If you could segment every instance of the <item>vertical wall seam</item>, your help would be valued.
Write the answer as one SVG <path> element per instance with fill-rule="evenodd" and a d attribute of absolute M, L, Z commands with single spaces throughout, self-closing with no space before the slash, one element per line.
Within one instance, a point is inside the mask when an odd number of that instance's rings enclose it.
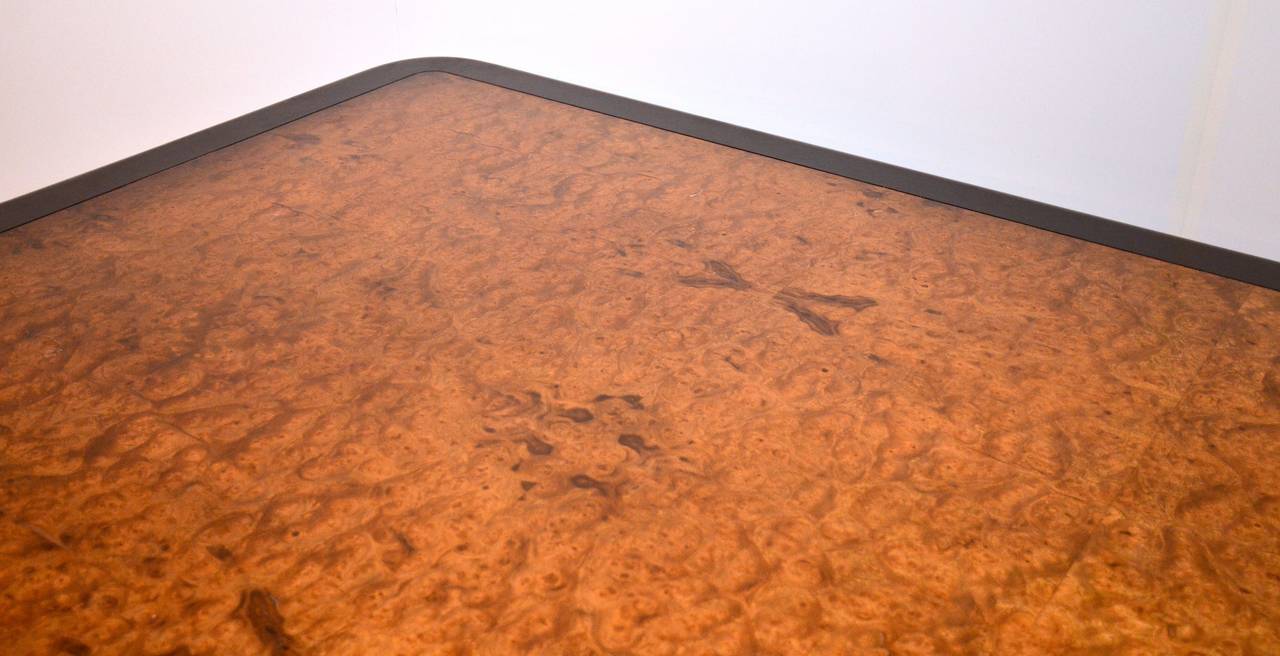
<path fill-rule="evenodd" d="M 1218 135 L 1224 114 L 1233 70 L 1249 0 L 1224 0 L 1216 16 L 1209 44 L 1206 50 L 1206 62 L 1197 86 L 1192 118 L 1189 122 L 1179 173 L 1176 202 L 1177 222 L 1177 235 L 1194 240 L 1199 233 L 1207 193 L 1208 181 L 1217 147 Z"/>
<path fill-rule="evenodd" d="M 392 23 L 390 27 L 391 37 L 394 51 L 393 60 L 399 60 L 417 55 L 409 52 L 407 41 L 401 22 L 399 11 L 399 0 L 392 0 Z"/>

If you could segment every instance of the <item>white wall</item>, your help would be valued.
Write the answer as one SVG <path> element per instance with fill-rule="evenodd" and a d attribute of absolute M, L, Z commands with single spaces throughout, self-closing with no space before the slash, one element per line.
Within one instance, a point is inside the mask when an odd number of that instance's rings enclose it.
<path fill-rule="evenodd" d="M 402 57 L 393 40 L 394 4 L 358 1 L 294 2 L 239 0 L 0 0 L 0 200 L 17 196 L 161 144 L 373 66 Z"/>
<path fill-rule="evenodd" d="M 561 0 L 534 2 L 469 0 L 346 2 L 269 1 L 185 3 L 0 0 L 0 154 L 0 199 L 23 193 L 362 69 L 394 59 L 433 55 L 464 56 L 497 63 L 1131 223 L 1280 260 L 1280 188 L 1268 171 L 1280 169 L 1280 142 L 1268 122 L 1280 83 L 1280 57 L 1268 34 L 1280 29 L 1280 4 L 1271 0 L 1194 0 L 1031 2 L 1020 0 L 826 0 L 782 2 L 659 0 L 637 3 Z"/>

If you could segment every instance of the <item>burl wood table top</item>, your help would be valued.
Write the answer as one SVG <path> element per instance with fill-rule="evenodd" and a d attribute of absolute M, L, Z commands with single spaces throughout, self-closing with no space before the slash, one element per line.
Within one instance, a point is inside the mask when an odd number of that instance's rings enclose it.
<path fill-rule="evenodd" d="M 19 654 L 483 654 L 1280 653 L 1280 297 L 1278 293 L 438 72 L 405 80 L 0 235 L 0 652 Z"/>

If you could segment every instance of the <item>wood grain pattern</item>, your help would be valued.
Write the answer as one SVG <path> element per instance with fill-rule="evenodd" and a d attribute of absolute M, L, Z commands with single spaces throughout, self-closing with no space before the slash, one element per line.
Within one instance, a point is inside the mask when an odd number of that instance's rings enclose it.
<path fill-rule="evenodd" d="M 1280 642 L 1280 294 L 444 74 L 421 74 L 0 236 L 0 643 L 15 653 L 635 654 L 1278 653 Z"/>

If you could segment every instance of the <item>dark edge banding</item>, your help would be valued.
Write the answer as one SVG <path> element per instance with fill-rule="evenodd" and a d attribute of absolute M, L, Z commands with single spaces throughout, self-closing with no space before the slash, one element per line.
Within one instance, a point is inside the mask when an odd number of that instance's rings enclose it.
<path fill-rule="evenodd" d="M 428 57 L 400 61 L 379 66 L 83 174 L 0 203 L 0 231 L 11 229 L 405 78 L 419 73 L 444 72 L 783 161 L 1110 247 L 1280 291 L 1280 262 L 1175 236 L 852 155 L 475 60 L 447 57 Z"/>

